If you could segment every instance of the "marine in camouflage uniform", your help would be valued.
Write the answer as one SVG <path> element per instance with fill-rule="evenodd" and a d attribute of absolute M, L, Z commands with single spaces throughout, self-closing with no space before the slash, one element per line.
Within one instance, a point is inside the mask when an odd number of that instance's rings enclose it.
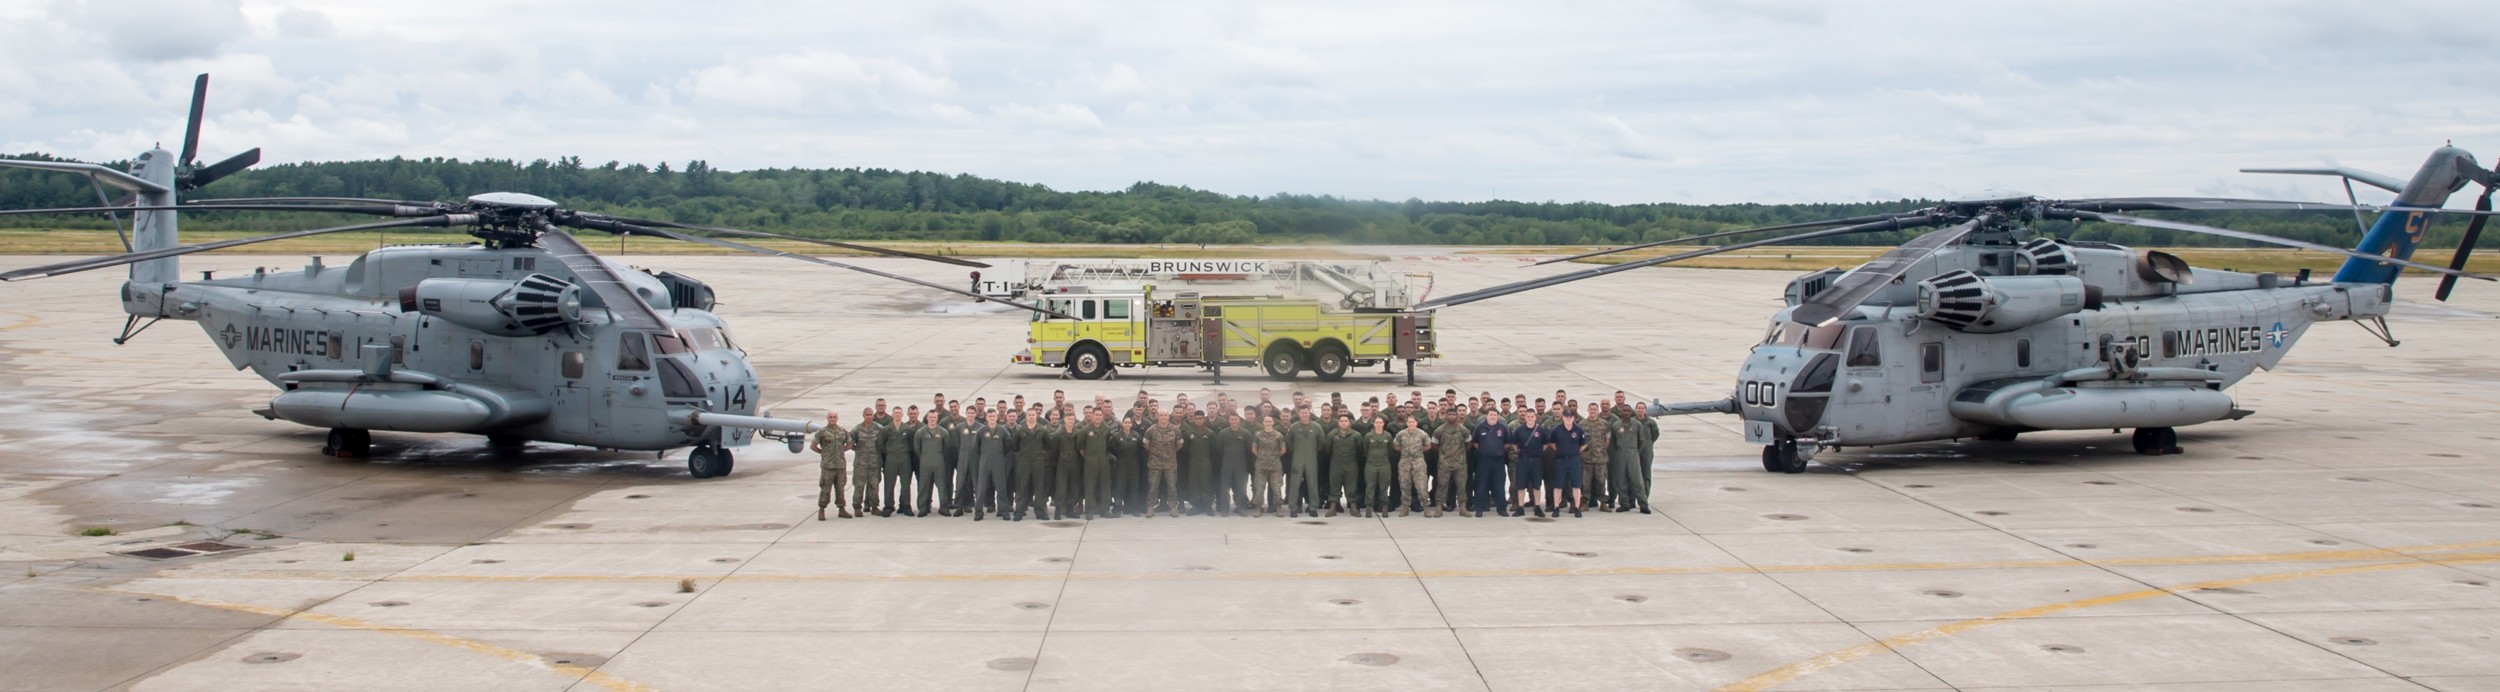
<path fill-rule="evenodd" d="M 1401 494 L 1392 500 L 1398 503 L 1400 517 L 1409 516 L 1411 507 L 1421 504 L 1427 499 L 1425 485 L 1428 481 L 1426 453 L 1434 438 L 1411 419 L 1407 419 L 1408 426 L 1393 437 L 1398 456 L 1398 484 Z M 1427 516 L 1437 517 L 1441 514 L 1438 505 L 1430 505 Z"/>
<path fill-rule="evenodd" d="M 1602 408 L 1592 407 L 1593 413 L 1578 420 L 1587 441 L 1580 454 L 1585 476 L 1585 496 L 1588 503 L 1603 512 L 1610 509 L 1609 498 L 1614 487 L 1609 469 L 1614 468 L 1610 461 L 1614 453 L 1613 435 L 1618 429 L 1612 416 L 1605 413 Z"/>
<path fill-rule="evenodd" d="M 1260 517 L 1272 512 L 1280 516 L 1284 490 L 1284 454 L 1286 450 L 1284 433 L 1276 429 L 1274 418 L 1263 418 L 1261 429 L 1252 435 L 1253 473 L 1251 483 L 1250 502 Z"/>
<path fill-rule="evenodd" d="M 1438 457 L 1438 466 L 1433 475 L 1433 495 L 1442 511 L 1465 511 L 1463 504 L 1469 495 L 1466 491 L 1470 456 L 1471 428 L 1453 411 L 1433 430 L 1435 451 Z"/>
<path fill-rule="evenodd" d="M 879 494 L 882 464 L 881 453 L 886 432 L 876 421 L 872 409 L 864 409 L 862 423 L 850 431 L 850 444 L 854 452 L 852 481 L 852 499 L 855 511 L 864 516 L 878 511 L 874 505 Z"/>
<path fill-rule="evenodd" d="M 849 447 L 850 431 L 838 425 L 838 415 L 829 412 L 824 426 L 811 435 L 810 447 L 820 454 L 820 467 L 818 520 L 825 521 L 825 508 L 838 500 L 848 482 L 847 462 L 844 453 Z M 854 516 L 846 504 L 834 504 L 841 518 L 850 518 Z"/>
<path fill-rule="evenodd" d="M 1150 518 L 1158 506 L 1167 508 L 1174 518 L 1180 515 L 1180 503 L 1177 486 L 1179 457 L 1184 438 L 1181 424 L 1172 421 L 1166 416 L 1159 416 L 1155 425 L 1147 430 L 1145 437 L 1147 486 L 1144 515 Z"/>

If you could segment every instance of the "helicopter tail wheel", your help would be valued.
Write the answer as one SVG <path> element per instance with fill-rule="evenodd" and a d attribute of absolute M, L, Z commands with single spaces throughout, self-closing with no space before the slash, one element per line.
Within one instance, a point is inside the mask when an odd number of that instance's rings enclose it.
<path fill-rule="evenodd" d="M 371 437 L 369 431 L 359 429 L 333 428 L 328 432 L 322 452 L 326 456 L 341 458 L 359 458 L 367 456 L 370 450 Z"/>
<path fill-rule="evenodd" d="M 1096 380 L 1104 378 L 1112 367 L 1103 348 L 1094 344 L 1083 344 L 1070 354 L 1067 366 L 1072 376 L 1079 379 Z"/>

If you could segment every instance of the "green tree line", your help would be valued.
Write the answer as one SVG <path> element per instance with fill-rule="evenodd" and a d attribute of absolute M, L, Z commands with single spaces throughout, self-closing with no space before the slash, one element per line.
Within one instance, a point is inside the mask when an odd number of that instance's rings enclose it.
<path fill-rule="evenodd" d="M 1115 191 L 1070 191 L 968 175 L 871 168 L 720 170 L 699 159 L 679 165 L 586 164 L 576 156 L 551 160 L 417 158 L 284 164 L 260 167 L 228 177 L 194 193 L 194 198 L 316 196 L 448 201 L 489 191 L 527 192 L 587 211 L 836 239 L 1204 244 L 1286 243 L 1500 245 L 1619 245 L 1749 227 L 1912 209 L 1932 200 L 1811 204 L 1715 204 L 1486 201 L 1475 202 L 1385 201 L 1296 194 L 1238 196 L 1146 181 Z M 2359 233 L 2351 214 L 2311 212 L 2200 212 L 2165 214 L 2174 218 L 2340 246 L 2356 243 Z M 48 172 L 0 169 L 0 209 L 95 205 L 99 196 L 83 178 Z M 2239 240 L 2104 224 L 2042 223 L 2041 228 L 2074 239 L 2148 246 L 2238 246 Z M 184 215 L 185 227 L 278 232 L 352 220 L 300 214 L 221 212 Z M 0 216 L 0 224 L 18 228 L 108 228 L 111 222 L 99 216 Z M 1916 232 L 1887 232 L 1825 239 L 1822 244 L 1877 245 L 1904 242 Z M 2434 227 L 2428 246 L 2455 245 L 2464 224 L 2445 220 Z M 10 158 L 57 160 L 39 153 Z"/>

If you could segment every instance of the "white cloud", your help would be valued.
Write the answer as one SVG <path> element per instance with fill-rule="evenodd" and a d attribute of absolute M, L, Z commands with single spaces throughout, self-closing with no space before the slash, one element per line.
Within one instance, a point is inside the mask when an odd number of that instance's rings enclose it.
<path fill-rule="evenodd" d="M 2190 194 L 2233 186 L 2340 199 L 2332 183 L 2251 179 L 2236 167 L 2314 161 L 2322 154 L 2401 176 L 2444 139 L 2500 158 L 2500 60 L 2474 27 L 2500 26 L 2500 4 L 2459 0 L 2112 2 L 2006 5 L 1975 0 L 1908 0 L 1903 3 L 1695 0 L 1660 3 L 1327 2 L 1308 0 L 1216 5 L 1118 0 L 899 3 L 841 2 L 762 7 L 647 2 L 287 4 L 292 0 L 66 1 L 0 4 L 0 131 L 7 147 L 110 160 L 178 136 L 192 72 L 215 72 L 205 156 L 264 145 L 270 162 L 403 155 L 681 162 L 698 157 L 727 168 L 870 165 L 972 173 L 1073 189 L 1117 189 L 1142 178 L 1239 194 L 1290 192 L 1385 198 L 1731 202 L 1853 200 L 2007 187 L 2047 194 Z"/>

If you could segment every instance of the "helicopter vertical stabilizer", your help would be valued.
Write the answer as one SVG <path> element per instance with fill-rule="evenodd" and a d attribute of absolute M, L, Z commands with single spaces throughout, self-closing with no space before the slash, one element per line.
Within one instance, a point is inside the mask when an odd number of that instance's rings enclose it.
<path fill-rule="evenodd" d="M 2454 146 L 2443 146 L 2435 150 L 2411 180 L 2400 190 L 2392 206 L 2436 209 L 2443 206 L 2451 194 L 2463 188 L 2470 180 L 2468 170 L 2480 170 L 2471 154 Z M 2432 212 L 2391 209 L 2380 214 L 2354 249 L 2397 259 L 2410 259 L 2424 239 L 2433 217 Z M 2347 259 L 2332 279 L 2337 283 L 2393 283 L 2403 268 L 2371 259 L 2355 257 Z"/>
<path fill-rule="evenodd" d="M 158 148 L 141 154 L 132 164 L 130 175 L 161 185 L 160 189 L 142 189 L 134 191 L 139 207 L 170 207 L 176 204 L 176 179 L 179 165 L 171 153 Z M 179 245 L 176 210 L 133 211 L 131 250 L 137 252 L 167 249 Z M 130 283 L 155 287 L 158 292 L 179 281 L 179 259 L 169 257 L 132 263 L 129 272 Z"/>

